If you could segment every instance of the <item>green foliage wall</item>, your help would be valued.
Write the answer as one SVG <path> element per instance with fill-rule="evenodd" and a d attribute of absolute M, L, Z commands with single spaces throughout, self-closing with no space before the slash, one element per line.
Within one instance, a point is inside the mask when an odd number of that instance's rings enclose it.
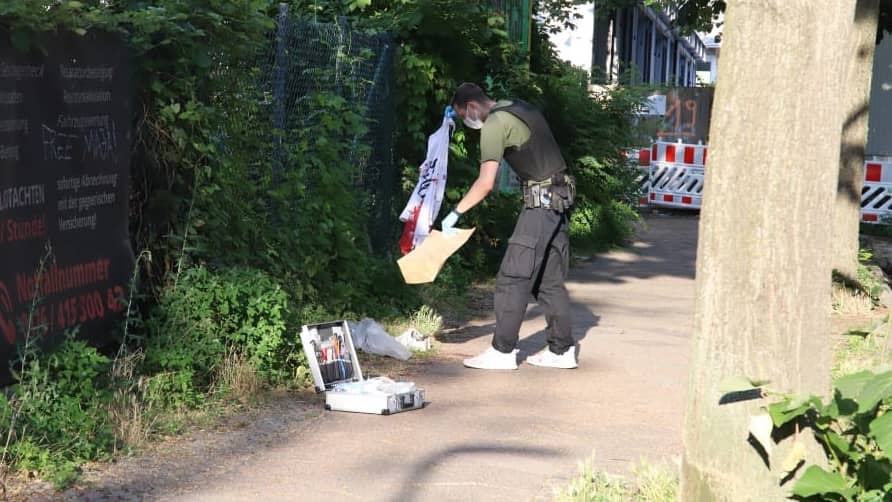
<path fill-rule="evenodd" d="M 258 56 L 268 54 L 279 4 L 268 0 L 142 0 L 81 1 L 31 0 L 0 4 L 0 30 L 16 48 L 29 48 L 43 31 L 117 31 L 131 44 L 136 75 L 130 235 L 140 259 L 125 348 L 114 358 L 71 338 L 54 354 L 32 354 L 0 411 L 0 428 L 11 440 L 8 459 L 20 468 L 37 470 L 63 484 L 71 480 L 82 462 L 106 456 L 120 445 L 109 411 L 121 396 L 165 409 L 202 406 L 213 392 L 217 372 L 227 355 L 237 352 L 265 386 L 295 383 L 303 363 L 296 336 L 300 324 L 342 318 L 391 318 L 417 308 L 422 300 L 459 292 L 474 280 L 493 274 L 521 203 L 518 194 L 493 194 L 461 224 L 479 228 L 472 242 L 453 258 L 428 293 L 404 285 L 394 262 L 399 234 L 384 236 L 393 243 L 393 256 L 371 254 L 363 196 L 357 187 L 354 160 L 369 149 L 361 141 L 371 124 L 336 91 L 323 89 L 305 97 L 303 125 L 274 130 L 270 97 L 258 82 L 263 75 Z M 478 0 L 291 0 L 290 15 L 307 22 L 341 22 L 357 32 L 391 33 L 397 42 L 395 76 L 397 87 L 395 149 L 398 191 L 389 215 L 395 220 L 416 181 L 429 134 L 435 130 L 457 84 L 465 80 L 481 83 L 493 98 L 522 98 L 542 107 L 579 182 L 580 208 L 573 221 L 573 234 L 579 243 L 602 248 L 626 235 L 632 212 L 622 201 L 628 186 L 619 153 L 631 140 L 627 117 L 635 96 L 622 91 L 591 97 L 584 74 L 557 59 L 542 26 L 532 26 L 529 53 L 510 39 L 503 17 Z M 446 207 L 457 202 L 478 175 L 478 133 L 460 128 L 452 139 Z M 273 182 L 274 151 L 280 140 L 289 169 Z M 130 353 L 134 370 L 125 379 L 114 375 L 119 356 Z M 140 389 L 120 383 L 148 381 Z M 545 5 L 560 12 L 561 0 Z"/>

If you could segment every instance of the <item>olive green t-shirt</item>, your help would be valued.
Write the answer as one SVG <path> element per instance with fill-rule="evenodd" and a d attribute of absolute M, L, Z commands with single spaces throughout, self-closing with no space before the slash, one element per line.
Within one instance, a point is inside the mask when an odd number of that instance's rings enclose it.
<path fill-rule="evenodd" d="M 528 141 L 531 135 L 529 128 L 524 122 L 510 112 L 498 111 L 490 114 L 482 127 L 480 145 L 481 163 L 488 161 L 501 162 L 505 149 L 511 147 L 518 147 Z M 497 102 L 496 107 L 507 106 L 513 102 L 506 100 L 501 100 Z"/>

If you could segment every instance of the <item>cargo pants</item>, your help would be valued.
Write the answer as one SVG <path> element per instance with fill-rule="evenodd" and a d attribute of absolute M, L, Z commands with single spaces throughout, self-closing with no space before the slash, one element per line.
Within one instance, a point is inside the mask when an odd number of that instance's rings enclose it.
<path fill-rule="evenodd" d="M 530 295 L 537 300 L 544 312 L 547 321 L 548 345 L 554 354 L 562 354 L 575 345 L 572 333 L 569 298 L 565 285 L 569 264 L 569 230 L 568 215 L 543 208 L 524 208 L 521 213 L 509 242 L 497 276 L 494 300 L 496 324 L 492 345 L 498 351 L 508 353 L 515 349 L 520 328 L 525 316 Z"/>

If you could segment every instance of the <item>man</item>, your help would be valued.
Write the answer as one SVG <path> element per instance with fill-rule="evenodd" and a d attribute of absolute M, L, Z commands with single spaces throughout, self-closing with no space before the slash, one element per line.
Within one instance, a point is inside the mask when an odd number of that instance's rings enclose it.
<path fill-rule="evenodd" d="M 461 216 L 484 199 L 493 188 L 502 157 L 508 162 L 523 183 L 524 205 L 498 272 L 494 299 L 496 326 L 491 347 L 481 354 L 464 361 L 464 366 L 481 369 L 517 369 L 517 344 L 519 330 L 525 315 L 530 294 L 536 298 L 544 310 L 548 326 L 548 346 L 525 360 L 532 365 L 560 368 L 577 368 L 575 341 L 572 336 L 568 293 L 564 285 L 569 259 L 568 215 L 575 193 L 574 180 L 565 174 L 566 165 L 548 124 L 540 112 L 532 106 L 520 100 L 495 102 L 487 96 L 478 85 L 463 82 L 457 89 L 451 104 L 453 113 L 469 128 L 481 130 L 481 164 L 478 178 L 464 197 L 442 221 L 442 231 L 449 236 Z"/>

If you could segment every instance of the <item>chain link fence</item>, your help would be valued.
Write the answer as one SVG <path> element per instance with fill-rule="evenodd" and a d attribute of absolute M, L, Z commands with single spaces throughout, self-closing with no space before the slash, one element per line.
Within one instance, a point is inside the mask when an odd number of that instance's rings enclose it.
<path fill-rule="evenodd" d="M 361 113 L 368 129 L 364 136 L 352 138 L 353 147 L 350 161 L 356 167 L 354 183 L 358 193 L 363 194 L 368 216 L 367 229 L 373 250 L 383 253 L 390 247 L 394 230 L 393 199 L 397 183 L 394 156 L 395 107 L 394 46 L 392 38 L 386 34 L 370 34 L 354 32 L 344 23 L 319 23 L 296 19 L 282 6 L 276 21 L 277 27 L 266 54 L 260 56 L 261 84 L 265 95 L 271 98 L 273 129 L 282 131 L 314 127 L 311 100 L 319 93 L 333 93 L 344 99 L 350 109 Z M 283 146 L 273 148 L 273 181 L 289 168 Z"/>

